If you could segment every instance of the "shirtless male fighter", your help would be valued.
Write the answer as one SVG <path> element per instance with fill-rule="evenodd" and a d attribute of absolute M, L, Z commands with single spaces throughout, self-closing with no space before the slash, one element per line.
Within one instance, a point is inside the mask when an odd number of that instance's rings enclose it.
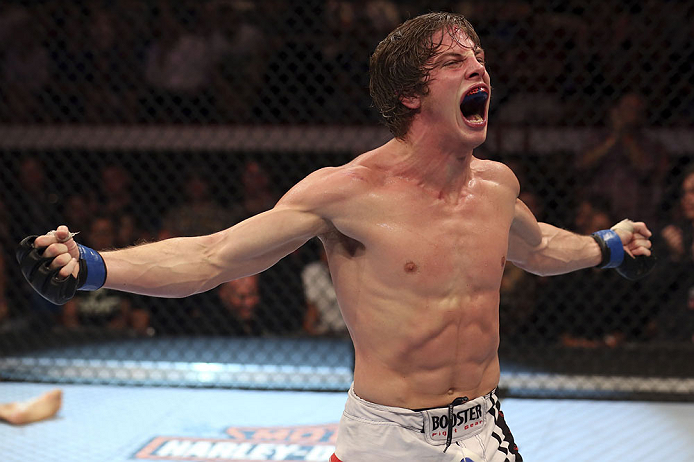
<path fill-rule="evenodd" d="M 317 235 L 325 247 L 339 303 L 355 347 L 354 380 L 340 424 L 334 461 L 355 462 L 416 461 L 522 461 L 494 394 L 500 378 L 498 313 L 500 281 L 507 260 L 535 274 L 552 275 L 595 266 L 615 267 L 627 277 L 638 277 L 647 270 L 651 233 L 643 223 L 626 220 L 593 236 L 581 236 L 538 221 L 519 199 L 519 184 L 513 172 L 503 164 L 474 158 L 473 149 L 485 142 L 491 86 L 478 36 L 463 16 L 434 12 L 406 21 L 380 43 L 371 59 L 371 94 L 395 138 L 345 165 L 317 170 L 298 183 L 271 209 L 213 235 L 170 239 L 100 254 L 75 242 L 65 225 L 41 237 L 27 237 L 20 246 L 17 257 L 29 282 L 43 295 L 60 303 L 72 296 L 75 289 L 92 290 L 102 287 L 160 297 L 183 297 L 212 289 L 224 282 L 263 271 Z"/>

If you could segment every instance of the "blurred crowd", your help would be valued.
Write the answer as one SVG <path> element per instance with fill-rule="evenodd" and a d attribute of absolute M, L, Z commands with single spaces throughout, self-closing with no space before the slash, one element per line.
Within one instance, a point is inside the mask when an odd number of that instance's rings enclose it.
<path fill-rule="evenodd" d="M 17 272 L 12 252 L 22 235 L 42 234 L 63 222 L 79 233 L 75 239 L 80 243 L 101 250 L 120 248 L 151 241 L 183 236 L 197 236 L 216 232 L 272 207 L 280 197 L 279 188 L 264 165 L 253 159 L 237 164 L 237 193 L 231 193 L 232 184 L 224 185 L 229 189 L 219 192 L 217 181 L 232 181 L 229 172 L 219 175 L 193 161 L 177 180 L 144 198 L 142 185 L 137 186 L 127 163 L 105 162 L 101 168 L 91 173 L 96 186 L 92 189 L 73 179 L 61 184 L 49 170 L 42 156 L 24 155 L 17 159 L 15 182 L 6 184 L 8 199 L 0 200 L 2 251 L 0 263 L 0 332 L 27 322 L 32 330 L 117 331 L 134 335 L 174 335 L 183 334 L 248 336 L 301 334 L 327 336 L 346 336 L 347 330 L 341 316 L 322 247 L 316 241 L 287 257 L 266 272 L 223 284 L 213 291 L 184 299 L 152 299 L 105 289 L 79 293 L 65 305 L 56 307 L 31 291 Z M 156 205 L 157 197 L 167 203 L 158 211 Z M 140 165 L 140 174 L 157 175 Z M 81 173 L 62 171 L 59 176 L 77 175 Z M 13 220 L 5 220 L 11 213 Z"/>
<path fill-rule="evenodd" d="M 555 156 L 543 157 L 521 156 L 509 162 L 519 176 L 522 190 L 520 197 L 541 221 L 557 224 L 583 235 L 609 228 L 624 218 L 645 222 L 652 232 L 653 252 L 658 262 L 653 272 L 644 279 L 634 282 L 626 280 L 612 270 L 588 269 L 566 275 L 544 278 L 534 276 L 507 264 L 501 286 L 501 331 L 510 339 L 520 342 L 549 342 L 569 347 L 590 348 L 618 346 L 626 342 L 671 341 L 694 343 L 694 212 L 694 163 L 689 156 L 673 156 L 660 144 L 649 137 L 644 130 L 648 112 L 642 96 L 635 93 L 625 93 L 607 111 L 604 126 L 595 133 L 595 139 L 585 139 L 583 147 L 572 160 L 570 155 L 559 156 L 562 166 L 546 165 Z"/>
<path fill-rule="evenodd" d="M 72 155 L 72 162 L 62 163 L 59 153 L 46 155 L 26 154 L 17 156 L 0 208 L 4 264 L 0 264 L 0 331 L 16 327 L 16 322 L 28 320 L 49 329 L 121 331 L 137 335 L 227 335 L 238 336 L 293 335 L 347 336 L 347 330 L 340 313 L 322 246 L 315 239 L 264 273 L 224 284 L 212 291 L 184 299 L 155 299 L 105 290 L 82 292 L 61 308 L 38 297 L 20 277 L 11 251 L 24 235 L 44 233 L 63 222 L 76 232 L 78 242 L 102 251 L 160 239 L 214 233 L 272 207 L 289 185 L 318 166 L 308 158 L 269 156 L 191 156 L 184 154 L 108 155 L 100 163 L 94 154 Z M 514 169 L 522 184 L 521 198 L 539 219 L 584 234 L 608 228 L 624 217 L 646 221 L 653 233 L 654 250 L 659 262 L 651 276 L 635 283 L 624 279 L 611 270 L 588 269 L 567 275 L 547 278 L 533 276 L 508 263 L 501 283 L 501 339 L 584 348 L 616 346 L 627 342 L 694 342 L 694 164 L 686 158 L 671 157 L 659 144 L 641 137 L 636 118 L 629 122 L 613 122 L 631 116 L 614 111 L 630 111 L 633 94 L 629 94 L 615 107 L 602 139 L 586 140 L 585 150 L 569 163 L 569 155 L 524 155 L 502 159 Z"/>
<path fill-rule="evenodd" d="M 691 3 L 677 0 L 636 2 L 609 0 L 598 2 L 537 2 L 518 0 L 507 2 L 356 0 L 254 1 L 244 0 L 133 0 L 27 1 L 14 0 L 0 4 L 0 121 L 7 123 L 324 123 L 371 124 L 378 120 L 368 98 L 368 59 L 378 41 L 403 20 L 436 8 L 464 13 L 473 23 L 481 36 L 495 88 L 492 109 L 500 124 L 526 124 L 595 125 L 616 94 L 633 90 L 645 96 L 651 125 L 685 125 L 694 122 L 694 101 L 681 95 L 693 94 L 694 24 Z M 668 34 L 648 33 L 668 29 Z"/>

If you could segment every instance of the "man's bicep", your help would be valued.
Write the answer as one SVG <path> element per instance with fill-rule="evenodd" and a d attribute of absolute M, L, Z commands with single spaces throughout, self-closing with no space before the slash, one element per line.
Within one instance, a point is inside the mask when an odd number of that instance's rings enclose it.
<path fill-rule="evenodd" d="M 335 229 L 334 219 L 349 215 L 350 205 L 363 188 L 358 185 L 364 183 L 350 170 L 329 167 L 321 169 L 310 174 L 287 192 L 272 209 L 250 218 L 222 232 L 221 238 L 224 242 L 214 247 L 220 251 L 218 261 L 220 265 L 229 265 L 232 269 L 225 272 L 226 276 L 238 274 L 238 264 L 242 265 L 243 272 L 250 270 L 257 272 L 264 270 L 305 243 L 310 238 L 325 234 Z"/>
<path fill-rule="evenodd" d="M 540 227 L 535 217 L 528 207 L 519 199 L 516 199 L 513 222 L 512 222 L 509 235 L 508 255 L 507 257 L 509 261 L 522 265 L 536 249 L 542 245 L 542 239 L 543 235 Z"/>
<path fill-rule="evenodd" d="M 311 238 L 325 231 L 328 225 L 323 218 L 312 212 L 279 205 L 272 209 L 252 217 L 230 228 L 209 237 L 217 241 L 210 248 L 209 258 L 223 269 L 223 280 L 234 279 L 263 271 L 273 265 L 282 258 L 297 249 Z"/>

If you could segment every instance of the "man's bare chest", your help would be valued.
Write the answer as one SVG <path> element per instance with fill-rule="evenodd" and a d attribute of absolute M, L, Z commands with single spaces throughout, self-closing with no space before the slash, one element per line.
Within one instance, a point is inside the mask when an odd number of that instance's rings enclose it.
<path fill-rule="evenodd" d="M 364 251 L 361 256 L 366 272 L 388 284 L 395 286 L 414 284 L 421 289 L 444 293 L 461 284 L 484 287 L 497 285 L 503 272 L 508 244 L 508 234 L 513 215 L 512 208 L 504 203 L 504 198 L 484 196 L 480 193 L 470 194 L 454 204 L 448 203 L 419 194 L 397 191 L 397 194 L 372 195 L 366 210 L 350 230 L 352 237 L 363 245 Z"/>

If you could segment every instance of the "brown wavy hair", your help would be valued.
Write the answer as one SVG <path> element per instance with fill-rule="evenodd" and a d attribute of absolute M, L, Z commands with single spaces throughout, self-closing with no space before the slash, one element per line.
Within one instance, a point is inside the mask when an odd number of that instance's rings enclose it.
<path fill-rule="evenodd" d="M 436 32 L 446 31 L 454 40 L 458 40 L 455 35 L 457 31 L 462 31 L 472 40 L 476 47 L 481 47 L 479 38 L 473 27 L 465 17 L 459 14 L 442 12 L 425 14 L 408 20 L 399 26 L 380 42 L 370 59 L 370 81 L 369 90 L 375 106 L 380 112 L 391 133 L 397 138 L 404 138 L 418 109 L 410 109 L 401 102 L 403 98 L 428 95 L 428 80 L 432 68 L 428 63 L 439 53 L 438 49 L 443 40 L 443 33 L 438 40 Z"/>

